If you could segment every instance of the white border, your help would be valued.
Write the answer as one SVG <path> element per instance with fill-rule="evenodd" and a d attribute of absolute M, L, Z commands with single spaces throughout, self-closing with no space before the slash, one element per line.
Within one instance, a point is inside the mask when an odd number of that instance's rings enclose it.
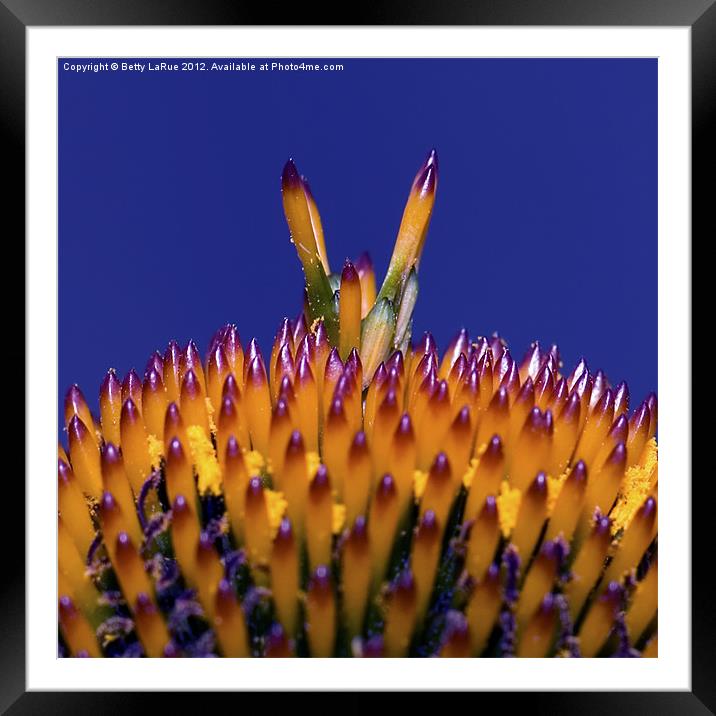
<path fill-rule="evenodd" d="M 456 689 L 561 690 L 596 689 L 690 689 L 691 578 L 690 511 L 690 29 L 679 28 L 184 28 L 28 28 L 27 61 L 27 265 L 27 359 L 27 506 L 27 689 L 42 689 Z M 54 478 L 57 439 L 56 412 L 57 380 L 52 358 L 57 348 L 56 125 L 57 57 L 142 57 L 153 56 L 302 57 L 427 56 L 436 56 L 583 56 L 658 57 L 659 125 L 659 300 L 660 502 L 659 659 L 501 660 L 497 659 L 433 660 L 244 660 L 239 664 L 227 659 L 190 660 L 56 659 L 56 510 Z"/>

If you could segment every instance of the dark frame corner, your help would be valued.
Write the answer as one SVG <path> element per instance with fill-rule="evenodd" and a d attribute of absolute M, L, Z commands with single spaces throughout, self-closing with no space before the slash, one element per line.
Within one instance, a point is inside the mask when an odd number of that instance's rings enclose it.
<path fill-rule="evenodd" d="M 316 16 L 301 4 L 281 15 L 281 24 L 519 25 L 686 26 L 692 29 L 692 212 L 694 245 L 716 236 L 713 206 L 716 153 L 708 140 L 716 121 L 716 3 L 712 0 L 654 0 L 647 4 L 634 0 L 606 0 L 597 4 L 584 0 L 560 2 L 553 0 L 503 0 L 499 4 L 482 0 L 434 2 L 417 0 L 388 8 L 366 6 L 348 20 L 332 14 Z M 5 172 L 13 177 L 4 192 L 14 231 L 6 236 L 25 236 L 25 29 L 29 26 L 112 25 L 244 25 L 276 24 L 273 7 L 266 13 L 256 6 L 212 0 L 176 0 L 170 5 L 154 0 L 96 0 L 0 0 L 0 88 Z M 693 569 L 692 644 L 692 691 L 675 693 L 635 693 L 511 694 L 511 699 L 528 697 L 530 713 L 594 713 L 704 714 L 716 712 L 715 621 L 707 569 Z M 25 693 L 25 577 L 24 550 L 13 556 L 7 549 L 2 589 L 0 669 L 0 713 L 24 714 L 77 712 L 118 713 L 143 705 L 154 709 L 160 695 L 135 697 L 93 693 Z M 693 481 L 693 566 L 711 564 L 712 533 L 708 532 L 713 479 L 708 471 L 701 480 Z M 24 484 L 15 478 L 5 484 L 15 492 L 9 504 L 24 505 Z M 480 706 L 489 698 L 502 699 L 494 704 L 503 708 L 506 694 L 480 694 Z M 12 529 L 14 535 L 23 534 L 23 515 Z M 370 695 L 358 695 L 358 703 Z"/>

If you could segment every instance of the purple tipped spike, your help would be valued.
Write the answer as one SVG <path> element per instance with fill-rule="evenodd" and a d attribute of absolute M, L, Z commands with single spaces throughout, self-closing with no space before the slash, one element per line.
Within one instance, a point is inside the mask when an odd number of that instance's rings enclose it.
<path fill-rule="evenodd" d="M 404 360 L 402 352 L 396 349 L 391 355 L 388 360 L 385 367 L 389 370 L 395 368 L 400 376 L 404 374 Z"/>
<path fill-rule="evenodd" d="M 396 492 L 395 482 L 393 476 L 390 474 L 384 474 L 380 481 L 375 495 L 380 499 L 386 499 L 395 496 Z"/>
<path fill-rule="evenodd" d="M 226 458 L 230 459 L 238 457 L 242 452 L 239 443 L 233 435 L 229 437 L 226 449 Z"/>
<path fill-rule="evenodd" d="M 150 357 L 145 368 L 145 376 L 154 371 L 161 376 L 163 373 L 164 362 L 161 354 L 156 350 Z"/>
<path fill-rule="evenodd" d="M 101 449 L 101 454 L 102 462 L 106 464 L 114 464 L 121 461 L 121 454 L 120 449 L 111 442 L 106 442 Z"/>
<path fill-rule="evenodd" d="M 309 587 L 310 591 L 326 592 L 330 590 L 331 586 L 330 571 L 328 566 L 324 565 L 320 565 L 316 569 L 311 579 Z"/>
<path fill-rule="evenodd" d="M 294 345 L 298 345 L 308 333 L 308 326 L 305 315 L 301 313 L 296 320 L 295 325 L 293 331 L 293 337 Z"/>
<path fill-rule="evenodd" d="M 351 450 L 362 450 L 366 448 L 367 444 L 367 438 L 365 433 L 361 430 L 356 433 L 352 442 Z"/>
<path fill-rule="evenodd" d="M 538 341 L 536 341 L 531 344 L 529 349 L 525 355 L 520 366 L 521 371 L 529 377 L 535 380 L 540 370 L 543 360 L 543 355 Z"/>
<path fill-rule="evenodd" d="M 583 460 L 579 460 L 575 465 L 570 474 L 569 479 L 578 482 L 584 482 L 587 478 L 587 469 L 586 465 Z"/>
<path fill-rule="evenodd" d="M 301 433 L 295 429 L 291 434 L 289 441 L 289 447 L 295 449 L 300 447 L 303 448 L 303 439 Z"/>
<path fill-rule="evenodd" d="M 628 437 L 628 433 L 629 427 L 626 415 L 621 414 L 614 422 L 608 434 L 608 441 L 615 443 L 625 443 Z"/>
<path fill-rule="evenodd" d="M 438 477 L 449 477 L 450 473 L 450 468 L 449 461 L 446 454 L 444 452 L 440 452 L 436 457 L 430 470 L 430 475 Z"/>
<path fill-rule="evenodd" d="M 488 495 L 485 500 L 485 502 L 482 511 L 486 516 L 492 517 L 497 515 L 497 506 L 496 497 L 493 495 Z"/>
<path fill-rule="evenodd" d="M 503 447 L 501 437 L 495 433 L 491 438 L 485 451 L 481 459 L 486 464 L 493 464 L 497 461 L 502 459 L 503 455 Z"/>
<path fill-rule="evenodd" d="M 200 384 L 194 371 L 190 369 L 187 372 L 184 377 L 182 388 L 188 396 L 195 397 L 199 395 L 201 388 Z"/>
<path fill-rule="evenodd" d="M 283 518 L 279 527 L 275 540 L 277 544 L 290 543 L 293 539 L 293 532 L 289 518 Z"/>
<path fill-rule="evenodd" d="M 290 157 L 284 166 L 281 178 L 282 192 L 288 189 L 295 190 L 302 187 L 302 182 L 298 171 L 292 159 Z"/>
<path fill-rule="evenodd" d="M 324 464 L 320 464 L 311 483 L 310 482 L 309 491 L 310 495 L 314 498 L 325 494 L 330 491 L 330 482 L 328 472 L 326 467 Z"/>
<path fill-rule="evenodd" d="M 545 494 L 547 489 L 547 480 L 545 472 L 540 472 L 535 478 L 532 484 L 529 489 L 530 492 L 541 494 Z"/>
<path fill-rule="evenodd" d="M 350 540 L 363 541 L 367 540 L 367 522 L 365 516 L 361 515 L 356 518 L 350 532 Z"/>
<path fill-rule="evenodd" d="M 627 383 L 623 381 L 615 387 L 615 398 L 614 402 L 615 410 L 615 414 L 619 414 L 628 412 L 629 406 L 629 391 Z"/>
<path fill-rule="evenodd" d="M 421 170 L 416 177 L 413 184 L 413 190 L 418 193 L 421 198 L 434 193 L 437 185 L 437 175 L 438 171 L 437 162 L 437 155 L 434 149 L 432 149 Z"/>

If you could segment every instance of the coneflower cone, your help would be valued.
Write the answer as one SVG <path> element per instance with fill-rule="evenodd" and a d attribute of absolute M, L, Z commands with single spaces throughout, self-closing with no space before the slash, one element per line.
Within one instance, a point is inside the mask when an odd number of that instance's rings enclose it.
<path fill-rule="evenodd" d="M 612 387 L 601 370 L 593 374 L 583 360 L 566 375 L 557 348 L 533 344 L 519 363 L 500 336 L 470 338 L 463 329 L 441 355 L 430 333 L 411 343 L 412 314 L 417 296 L 417 270 L 437 187 L 437 156 L 432 151 L 413 182 L 388 272 L 379 292 L 366 254 L 331 275 L 316 201 L 291 161 L 283 172 L 282 187 L 288 224 L 306 275 L 306 302 L 297 320 L 283 320 L 267 361 L 254 339 L 244 347 L 234 324 L 217 330 L 203 359 L 193 341 L 183 349 L 175 342 L 149 357 L 143 379 L 133 370 L 122 382 L 110 369 L 100 389 L 100 417 L 96 420 L 78 386 L 71 386 L 64 401 L 68 451 L 61 447 L 58 462 L 59 645 L 62 656 L 655 656 L 657 599 L 657 400 L 653 393 L 630 413 L 627 384 Z"/>

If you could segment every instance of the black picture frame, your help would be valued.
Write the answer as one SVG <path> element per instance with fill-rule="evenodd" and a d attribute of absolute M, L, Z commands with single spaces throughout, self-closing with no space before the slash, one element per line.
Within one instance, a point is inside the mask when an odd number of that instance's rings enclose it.
<path fill-rule="evenodd" d="M 270 25 L 278 15 L 282 24 L 325 25 L 335 24 L 474 25 L 688 26 L 692 31 L 692 248 L 716 236 L 713 205 L 716 194 L 713 178 L 716 156 L 709 139 L 716 121 L 716 5 L 713 0 L 603 0 L 594 3 L 589 0 L 441 0 L 415 0 L 386 7 L 374 4 L 357 7 L 353 17 L 343 17 L 325 5 L 319 13 L 299 2 L 279 13 L 273 6 L 214 0 L 123 0 L 0 0 L 0 110 L 2 117 L 4 172 L 9 180 L 4 191 L 6 243 L 25 234 L 25 31 L 28 26 L 189 25 Z M 695 714 L 716 713 L 715 623 L 709 577 L 713 540 L 709 532 L 713 475 L 708 471 L 692 482 L 692 679 L 690 692 L 602 692 L 482 694 L 478 697 L 479 708 L 516 707 L 516 697 L 525 701 L 530 713 L 603 713 Z M 24 484 L 15 474 L 5 482 L 6 515 L 14 511 L 17 524 L 4 524 L 4 548 L 0 611 L 0 712 L 14 714 L 63 713 L 126 713 L 129 709 L 160 708 L 167 694 L 144 695 L 95 693 L 25 693 L 25 577 L 24 548 L 18 544 L 24 535 Z M 367 694 L 346 701 L 343 693 L 333 697 L 353 710 L 361 709 Z"/>

